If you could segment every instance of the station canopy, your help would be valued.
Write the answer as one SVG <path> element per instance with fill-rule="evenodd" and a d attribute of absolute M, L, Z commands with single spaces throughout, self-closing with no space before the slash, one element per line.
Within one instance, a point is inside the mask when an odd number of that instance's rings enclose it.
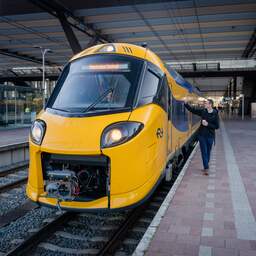
<path fill-rule="evenodd" d="M 62 66 L 77 52 L 97 43 L 116 42 L 125 42 L 139 45 L 146 42 L 149 48 L 159 55 L 165 62 L 178 64 L 189 62 L 243 59 L 255 57 L 256 29 L 256 0 L 184 0 L 176 1 L 132 0 L 96 0 L 92 1 L 78 0 L 73 1 L 67 0 L 0 0 L 0 76 L 19 76 L 24 72 L 21 67 L 33 66 L 35 72 L 35 67 L 41 67 L 42 57 L 40 49 L 34 47 L 38 46 L 51 49 L 52 53 L 46 53 L 46 65 L 54 68 L 48 72 L 59 72 Z"/>

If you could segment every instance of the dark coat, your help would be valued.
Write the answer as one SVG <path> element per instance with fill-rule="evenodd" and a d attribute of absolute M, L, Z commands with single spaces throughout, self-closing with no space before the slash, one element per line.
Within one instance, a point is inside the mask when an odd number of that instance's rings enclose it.
<path fill-rule="evenodd" d="M 200 116 L 202 120 L 206 120 L 208 122 L 208 126 L 203 126 L 202 123 L 202 121 L 199 130 L 199 135 L 204 136 L 211 136 L 215 138 L 215 130 L 219 128 L 219 120 L 218 111 L 215 109 L 214 108 L 212 113 L 208 113 L 207 109 L 203 108 L 198 108 L 192 107 L 188 104 L 184 104 L 185 107 L 191 112 L 196 115 Z"/>

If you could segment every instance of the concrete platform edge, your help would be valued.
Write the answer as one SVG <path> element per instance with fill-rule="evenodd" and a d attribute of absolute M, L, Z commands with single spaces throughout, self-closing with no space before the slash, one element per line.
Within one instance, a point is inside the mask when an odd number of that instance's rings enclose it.
<path fill-rule="evenodd" d="M 132 255 L 133 256 L 143 256 L 148 248 L 161 221 L 175 194 L 175 193 L 179 186 L 183 178 L 192 159 L 197 150 L 199 144 L 197 143 L 190 156 L 183 167 L 180 173 L 172 187 L 159 209 L 156 215 L 149 226 L 135 250 Z"/>

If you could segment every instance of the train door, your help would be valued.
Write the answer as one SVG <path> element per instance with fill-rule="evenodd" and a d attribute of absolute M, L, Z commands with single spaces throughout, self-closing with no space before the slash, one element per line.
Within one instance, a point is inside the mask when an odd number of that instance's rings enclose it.
<path fill-rule="evenodd" d="M 172 137 L 172 95 L 170 87 L 168 85 L 168 154 L 169 156 L 172 152 L 172 142 L 173 144 Z"/>
<path fill-rule="evenodd" d="M 186 110 L 188 114 L 188 128 L 189 126 L 188 134 L 188 138 L 192 133 L 192 113 L 190 112 L 186 109 Z M 188 93 L 187 96 L 189 96 Z"/>
<path fill-rule="evenodd" d="M 192 114 L 193 113 L 189 112 L 189 137 L 192 133 Z"/>

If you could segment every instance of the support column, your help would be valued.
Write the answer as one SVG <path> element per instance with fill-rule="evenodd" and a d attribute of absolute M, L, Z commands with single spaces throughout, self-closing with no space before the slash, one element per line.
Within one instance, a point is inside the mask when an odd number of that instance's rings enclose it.
<path fill-rule="evenodd" d="M 233 98 L 235 101 L 237 94 L 237 77 L 234 77 L 233 80 Z"/>
<path fill-rule="evenodd" d="M 193 69 L 193 71 L 196 71 L 197 70 L 196 63 L 192 63 Z"/>
<path fill-rule="evenodd" d="M 255 87 L 256 83 L 256 78 L 254 77 L 245 77 L 243 81 L 243 87 L 242 92 L 244 96 L 245 110 L 245 115 L 250 115 L 251 111 L 251 104 L 252 102 L 256 102 L 256 91 Z"/>
<path fill-rule="evenodd" d="M 228 97 L 231 98 L 232 96 L 231 91 L 232 93 L 232 80 L 229 81 L 228 90 Z"/>

